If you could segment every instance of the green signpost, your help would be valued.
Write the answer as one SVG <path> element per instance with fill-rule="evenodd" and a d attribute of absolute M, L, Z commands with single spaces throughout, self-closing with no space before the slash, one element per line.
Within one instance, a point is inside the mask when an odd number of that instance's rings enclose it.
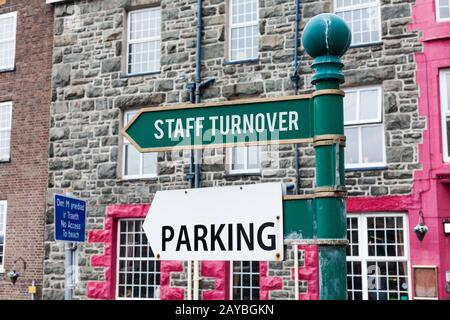
<path fill-rule="evenodd" d="M 167 151 L 177 149 L 190 149 L 237 145 L 278 144 L 299 143 L 311 140 L 313 134 L 312 107 L 310 95 L 247 100 L 235 102 L 225 102 L 168 107 L 145 108 L 139 111 L 124 130 L 124 134 L 131 143 L 141 152 Z"/>
<path fill-rule="evenodd" d="M 139 151 L 144 152 L 165 151 L 177 149 L 192 149 L 227 146 L 270 144 L 290 144 L 304 142 L 312 142 L 315 150 L 316 168 L 316 186 L 312 195 L 285 196 L 283 204 L 284 239 L 297 244 L 306 243 L 319 245 L 320 299 L 327 300 L 343 300 L 347 298 L 346 285 L 346 228 L 344 154 L 345 143 L 343 113 L 343 92 L 339 88 L 344 79 L 340 57 L 346 52 L 351 42 L 351 32 L 346 23 L 334 14 L 321 14 L 311 19 L 305 27 L 302 38 L 305 51 L 314 58 L 312 83 L 316 89 L 312 95 L 277 98 L 272 98 L 183 106 L 150 108 L 141 110 L 123 131 L 124 136 L 134 144 Z"/>

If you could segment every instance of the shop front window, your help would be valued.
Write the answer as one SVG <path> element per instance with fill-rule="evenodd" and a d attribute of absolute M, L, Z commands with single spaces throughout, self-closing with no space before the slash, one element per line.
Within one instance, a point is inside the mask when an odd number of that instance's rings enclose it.
<path fill-rule="evenodd" d="M 347 217 L 347 235 L 349 242 L 347 249 L 347 287 L 349 300 L 408 300 L 410 289 L 409 283 L 407 227 L 406 216 L 402 214 L 352 214 Z"/>
<path fill-rule="evenodd" d="M 118 237 L 117 266 L 117 291 L 116 295 L 117 299 L 159 299 L 160 295 L 160 262 L 155 259 L 142 227 L 144 219 L 123 219 L 118 221 Z"/>

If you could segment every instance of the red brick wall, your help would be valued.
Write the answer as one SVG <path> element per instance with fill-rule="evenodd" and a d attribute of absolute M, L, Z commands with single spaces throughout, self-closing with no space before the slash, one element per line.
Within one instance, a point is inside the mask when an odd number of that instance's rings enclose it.
<path fill-rule="evenodd" d="M 16 62 L 15 71 L 0 73 L 0 102 L 13 101 L 12 113 L 11 156 L 11 163 L 0 163 L 0 200 L 8 200 L 5 263 L 5 273 L 0 275 L 0 299 L 29 299 L 27 288 L 34 279 L 38 285 L 38 297 L 42 284 L 44 245 L 44 232 L 47 174 L 49 111 L 51 99 L 51 81 L 53 18 L 52 7 L 45 4 L 45 0 L 8 0 L 0 6 L 0 14 L 17 11 Z M 15 260 L 20 257 L 26 260 L 26 270 L 14 286 L 7 280 L 6 273 L 12 269 Z M 23 269 L 22 263 L 17 263 L 17 270 Z"/>

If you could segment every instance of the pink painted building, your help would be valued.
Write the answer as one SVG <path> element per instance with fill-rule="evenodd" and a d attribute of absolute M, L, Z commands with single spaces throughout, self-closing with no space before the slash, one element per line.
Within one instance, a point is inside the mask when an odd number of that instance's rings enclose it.
<path fill-rule="evenodd" d="M 411 265 L 424 265 L 435 266 L 437 270 L 438 299 L 450 299 L 450 239 L 444 231 L 444 222 L 450 219 L 450 57 L 450 0 L 418 0 L 413 7 L 413 22 L 409 28 L 421 31 L 421 40 L 423 44 L 423 52 L 416 54 L 417 69 L 416 76 L 420 90 L 419 107 L 419 113 L 427 118 L 427 127 L 423 137 L 423 143 L 419 149 L 419 157 L 424 169 L 415 173 L 414 180 L 414 196 L 411 200 L 414 208 L 410 212 L 410 226 L 415 225 L 419 220 L 422 211 L 424 222 L 428 227 L 428 232 L 421 243 L 414 234 L 410 234 L 411 244 Z"/>

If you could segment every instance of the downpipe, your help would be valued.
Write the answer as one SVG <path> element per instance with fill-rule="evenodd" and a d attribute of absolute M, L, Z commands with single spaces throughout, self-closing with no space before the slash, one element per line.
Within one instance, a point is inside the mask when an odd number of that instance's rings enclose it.
<path fill-rule="evenodd" d="M 299 69 L 300 67 L 298 59 L 299 41 L 299 34 L 300 12 L 300 0 L 296 0 L 295 13 L 295 28 L 294 61 L 294 71 L 290 78 L 292 82 L 296 96 L 298 94 L 300 77 L 299 74 Z M 295 143 L 295 154 L 296 160 L 295 158 L 296 180 L 296 194 L 300 194 L 300 159 L 299 161 L 300 156 L 299 145 Z"/>

